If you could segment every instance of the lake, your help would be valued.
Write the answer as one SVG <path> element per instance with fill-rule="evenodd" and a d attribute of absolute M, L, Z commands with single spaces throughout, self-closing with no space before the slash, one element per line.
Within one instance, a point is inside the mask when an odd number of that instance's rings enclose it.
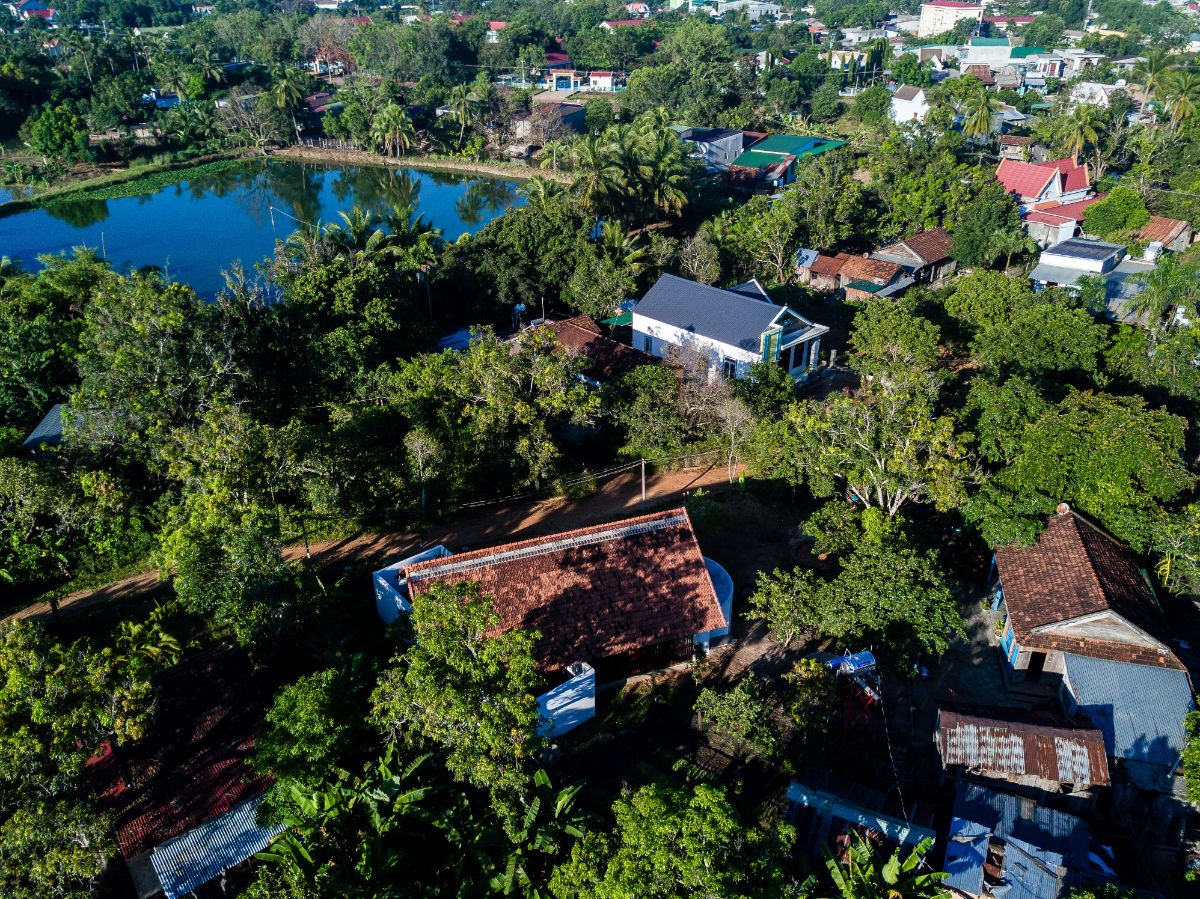
<path fill-rule="evenodd" d="M 222 272 L 239 260 L 247 267 L 271 256 L 277 239 L 284 240 L 304 223 L 340 221 L 338 214 L 357 204 L 380 214 L 408 202 L 449 241 L 476 231 L 509 208 L 522 204 L 516 182 L 447 173 L 365 166 L 332 167 L 289 161 L 257 161 L 205 175 L 143 195 L 113 200 L 81 199 L 0 218 L 0 255 L 18 259 L 29 269 L 35 268 L 38 254 L 68 252 L 80 245 L 97 248 L 118 271 L 158 265 L 172 279 L 189 284 L 203 296 L 213 298 L 224 285 Z"/>

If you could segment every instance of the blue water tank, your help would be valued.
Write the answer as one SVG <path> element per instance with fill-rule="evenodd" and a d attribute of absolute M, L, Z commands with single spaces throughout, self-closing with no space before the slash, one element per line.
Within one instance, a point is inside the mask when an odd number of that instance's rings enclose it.
<path fill-rule="evenodd" d="M 859 674 L 874 670 L 876 666 L 876 659 L 871 651 L 863 651 L 843 658 L 837 670 L 848 675 Z"/>

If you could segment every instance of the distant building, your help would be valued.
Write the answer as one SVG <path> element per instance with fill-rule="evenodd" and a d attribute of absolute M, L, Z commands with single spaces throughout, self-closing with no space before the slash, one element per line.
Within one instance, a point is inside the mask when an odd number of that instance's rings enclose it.
<path fill-rule="evenodd" d="M 1088 198 L 1091 192 L 1090 172 L 1086 164 L 1081 165 L 1071 159 L 1064 159 L 1032 163 L 1002 159 L 996 171 L 996 177 L 1008 193 L 1013 195 L 1022 206 L 1043 208 L 1041 204 L 1052 202 L 1060 204 L 1071 203 Z"/>
<path fill-rule="evenodd" d="M 959 22 L 965 20 L 980 21 L 984 6 L 960 0 L 931 0 L 921 4 L 920 17 L 917 33 L 918 37 L 928 37 L 949 31 Z"/>
<path fill-rule="evenodd" d="M 871 255 L 875 259 L 898 264 L 910 276 L 919 283 L 931 283 L 940 281 L 956 269 L 956 263 L 952 257 L 953 241 L 943 227 L 916 234 L 896 243 L 883 247 Z"/>
<path fill-rule="evenodd" d="M 500 34 L 508 24 L 506 21 L 494 20 L 488 22 L 488 26 L 485 35 L 485 42 L 493 44 L 498 43 L 500 38 Z"/>
<path fill-rule="evenodd" d="M 776 134 L 765 137 L 752 144 L 732 161 L 728 174 L 729 179 L 753 189 L 777 189 L 794 181 L 797 164 L 801 161 L 844 146 L 846 142 L 799 135 Z"/>
<path fill-rule="evenodd" d="M 666 357 L 673 348 L 694 350 L 708 358 L 712 374 L 732 379 L 745 377 L 755 362 L 778 363 L 793 379 L 802 380 L 818 367 L 821 337 L 829 331 L 826 326 L 814 323 L 788 307 L 775 304 L 756 280 L 727 289 L 705 285 L 665 273 L 632 310 L 632 346 L 655 357 Z"/>
<path fill-rule="evenodd" d="M 675 128 L 680 138 L 688 147 L 692 157 L 701 159 L 709 169 L 726 170 L 742 152 L 744 144 L 744 133 L 740 130 L 716 128 L 679 128 Z"/>
<path fill-rule="evenodd" d="M 611 20 L 602 21 L 599 27 L 605 30 L 610 31 L 624 27 L 640 27 L 647 24 L 646 20 L 638 18 L 633 19 Z"/>
<path fill-rule="evenodd" d="M 908 85 L 901 85 L 892 93 L 889 112 L 891 119 L 899 124 L 913 121 L 923 123 L 930 108 L 928 101 L 928 96 L 925 88 Z"/>

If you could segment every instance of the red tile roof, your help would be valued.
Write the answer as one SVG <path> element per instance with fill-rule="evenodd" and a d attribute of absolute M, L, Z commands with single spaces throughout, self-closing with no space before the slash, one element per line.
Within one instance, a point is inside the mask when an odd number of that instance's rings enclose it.
<path fill-rule="evenodd" d="M 114 812 L 118 845 L 128 861 L 174 837 L 184 833 L 266 792 L 271 779 L 254 775 L 245 762 L 253 750 L 253 736 L 261 718 L 261 706 L 246 652 L 229 646 L 219 646 L 194 654 L 155 678 L 160 695 L 158 708 L 148 735 L 138 743 L 118 749 L 119 759 L 108 750 L 87 764 L 101 801 Z"/>
<path fill-rule="evenodd" d="M 1188 222 L 1160 216 L 1152 216 L 1149 220 L 1135 235 L 1136 240 L 1147 243 L 1156 241 L 1167 244 L 1176 240 L 1183 231 L 1189 227 Z"/>
<path fill-rule="evenodd" d="M 1049 633 L 1045 629 L 1095 613 L 1112 612 L 1146 634 L 1153 634 L 1159 609 L 1155 597 L 1130 550 L 1072 511 L 1054 514 L 1034 547 L 1000 547 L 994 554 L 1011 625 L 1022 648 L 1051 649 L 1103 658 L 1183 668 L 1172 652 L 1131 643 Z"/>
<path fill-rule="evenodd" d="M 610 28 L 614 27 L 629 26 L 643 26 L 649 23 L 643 19 L 626 19 L 624 20 L 605 20 L 603 24 L 607 24 Z"/>
<path fill-rule="evenodd" d="M 919 257 L 927 265 L 943 261 L 950 258 L 953 246 L 951 237 L 943 227 L 915 234 L 902 242 Z"/>
<path fill-rule="evenodd" d="M 1008 193 L 1021 197 L 1036 198 L 1042 194 L 1055 176 L 1053 172 L 1036 164 L 1005 159 L 1000 162 L 996 172 L 996 177 Z"/>
<path fill-rule="evenodd" d="M 1049 204 L 1037 208 L 1054 215 L 1072 219 L 1082 223 L 1084 210 L 1107 197 L 1107 192 L 1082 200 L 1071 203 Z"/>
<path fill-rule="evenodd" d="M 1007 135 L 1001 135 L 999 138 L 999 144 L 1002 146 L 1024 146 L 1031 145 L 1035 139 L 1029 136 Z"/>
<path fill-rule="evenodd" d="M 501 31 L 507 26 L 507 22 L 498 20 L 488 21 L 488 28 L 492 31 Z"/>
<path fill-rule="evenodd" d="M 1036 167 L 1054 169 L 1063 175 L 1063 191 L 1067 192 L 1084 189 L 1090 186 L 1090 179 L 1089 170 L 1086 164 L 1081 165 L 1072 159 L 1061 159 L 1030 164 Z"/>
<path fill-rule="evenodd" d="M 921 4 L 935 7 L 948 8 L 955 8 L 966 9 L 970 8 L 983 10 L 979 4 L 968 2 L 962 2 L 962 0 L 928 0 L 928 2 Z"/>
<path fill-rule="evenodd" d="M 501 620 L 498 632 L 521 628 L 541 632 L 535 653 L 540 669 L 549 673 L 579 661 L 593 663 L 615 655 L 683 639 L 727 626 L 685 508 L 680 508 L 419 563 L 404 571 L 415 604 L 434 582 L 476 581 L 492 597 Z"/>
<path fill-rule="evenodd" d="M 947 709 L 939 709 L 936 740 L 944 767 L 959 766 L 1007 778 L 1030 776 L 1053 782 L 1093 786 L 1106 786 L 1111 783 L 1103 735 L 1099 729 L 1060 726 L 1056 723 L 1042 723 L 965 714 Z"/>
<path fill-rule="evenodd" d="M 598 381 L 606 382 L 641 365 L 655 364 L 659 361 L 654 357 L 630 346 L 602 335 L 599 328 L 591 318 L 584 314 L 573 318 L 548 324 L 561 344 L 579 355 L 587 357 L 590 363 L 584 374 Z"/>

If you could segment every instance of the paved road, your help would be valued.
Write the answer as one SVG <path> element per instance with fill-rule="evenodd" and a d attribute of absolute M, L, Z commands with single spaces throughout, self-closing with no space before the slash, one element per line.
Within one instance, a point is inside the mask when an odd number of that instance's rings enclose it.
<path fill-rule="evenodd" d="M 401 532 L 376 533 L 312 544 L 310 550 L 314 563 L 322 568 L 399 558 L 421 547 L 440 543 L 456 549 L 485 546 L 604 522 L 618 517 L 638 514 L 641 507 L 640 473 L 636 469 L 613 476 L 601 482 L 595 495 L 577 502 L 560 497 L 537 501 L 525 500 L 471 511 L 450 524 L 433 526 L 421 533 Z M 696 488 L 715 489 L 728 484 L 724 465 L 702 470 L 688 470 L 647 475 L 647 507 L 656 507 L 670 501 L 680 501 Z M 161 587 L 158 571 L 149 571 L 119 580 L 103 587 L 70 594 L 59 603 L 60 610 L 77 610 L 101 603 L 136 598 Z M 41 618 L 51 615 L 49 603 L 37 603 L 6 617 L 11 618 Z M 285 548 L 284 555 L 289 561 L 304 558 L 305 546 L 299 543 Z"/>

